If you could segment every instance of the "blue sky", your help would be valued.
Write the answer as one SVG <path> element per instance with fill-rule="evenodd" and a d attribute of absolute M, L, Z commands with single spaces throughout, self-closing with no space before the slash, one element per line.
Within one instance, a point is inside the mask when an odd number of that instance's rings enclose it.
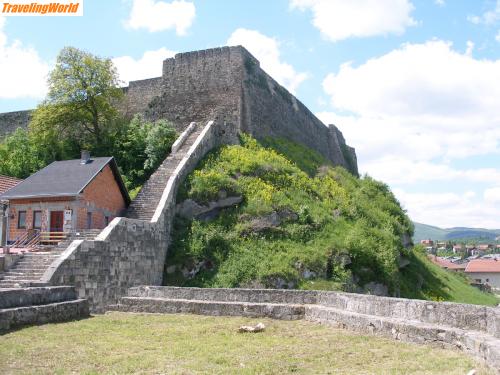
<path fill-rule="evenodd" d="M 42 99 L 46 91 L 45 80 L 59 50 L 69 44 L 99 55 L 113 58 L 123 81 L 160 76 L 162 60 L 178 52 L 202 49 L 230 44 L 243 44 L 259 59 L 264 69 L 290 90 L 326 123 L 334 123 L 342 130 L 348 142 L 357 149 L 360 170 L 388 183 L 414 220 L 441 226 L 463 226 L 500 227 L 500 1 L 436 0 L 299 0 L 247 1 L 205 0 L 201 1 L 113 0 L 106 1 L 84 0 L 84 17 L 0 17 L 0 112 L 32 108 Z"/>

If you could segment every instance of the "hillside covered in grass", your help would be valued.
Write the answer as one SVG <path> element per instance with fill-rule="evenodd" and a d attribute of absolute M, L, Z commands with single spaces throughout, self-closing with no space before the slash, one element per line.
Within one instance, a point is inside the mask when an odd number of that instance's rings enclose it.
<path fill-rule="evenodd" d="M 250 287 L 324 289 L 404 295 L 421 298 L 433 298 L 432 294 L 411 292 L 411 281 L 405 274 L 402 261 L 412 258 L 411 249 L 405 248 L 413 230 L 412 224 L 387 186 L 369 177 L 356 178 L 341 167 L 333 167 L 314 151 L 281 139 L 269 139 L 259 142 L 243 134 L 240 145 L 225 146 L 209 154 L 186 180 L 178 194 L 178 215 L 174 223 L 172 245 L 169 250 L 164 281 L 168 285 L 211 287 Z M 447 298 L 443 295 L 435 293 L 435 298 Z M 421 258 L 421 263 L 426 267 L 426 260 Z"/>

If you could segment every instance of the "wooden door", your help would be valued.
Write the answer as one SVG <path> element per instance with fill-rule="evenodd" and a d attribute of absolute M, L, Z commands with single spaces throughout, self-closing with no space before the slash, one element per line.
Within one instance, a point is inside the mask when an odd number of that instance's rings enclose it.
<path fill-rule="evenodd" d="M 64 222 L 64 212 L 62 211 L 51 211 L 50 214 L 50 232 L 63 232 Z"/>

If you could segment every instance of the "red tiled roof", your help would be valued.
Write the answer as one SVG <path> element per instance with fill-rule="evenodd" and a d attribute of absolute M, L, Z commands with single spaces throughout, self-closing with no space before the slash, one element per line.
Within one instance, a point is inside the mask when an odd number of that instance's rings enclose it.
<path fill-rule="evenodd" d="M 483 250 L 488 250 L 490 246 L 491 245 L 485 244 L 480 244 L 479 246 L 478 244 L 478 249 Z"/>
<path fill-rule="evenodd" d="M 430 260 L 434 263 L 438 265 L 443 268 L 455 270 L 461 270 L 466 269 L 466 264 L 464 263 L 460 264 L 454 263 L 446 259 L 440 257 L 434 256 L 430 256 Z"/>
<path fill-rule="evenodd" d="M 465 271 L 466 272 L 491 272 L 496 273 L 496 272 L 500 273 L 500 262 L 499 260 L 491 259 L 476 259 L 469 262 Z"/>
<path fill-rule="evenodd" d="M 20 183 L 22 180 L 16 178 L 0 175 L 0 194 L 4 193 L 5 192 Z"/>

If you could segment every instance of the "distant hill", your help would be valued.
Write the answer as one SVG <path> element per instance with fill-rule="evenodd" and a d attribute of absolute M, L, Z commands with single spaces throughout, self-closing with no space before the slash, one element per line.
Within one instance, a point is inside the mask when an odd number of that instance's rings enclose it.
<path fill-rule="evenodd" d="M 419 242 L 423 239 L 443 240 L 470 239 L 481 239 L 493 241 L 498 236 L 500 236 L 500 229 L 469 228 L 465 227 L 461 227 L 447 228 L 445 229 L 425 224 L 414 222 L 415 228 L 415 232 L 413 238 L 415 243 Z"/>

